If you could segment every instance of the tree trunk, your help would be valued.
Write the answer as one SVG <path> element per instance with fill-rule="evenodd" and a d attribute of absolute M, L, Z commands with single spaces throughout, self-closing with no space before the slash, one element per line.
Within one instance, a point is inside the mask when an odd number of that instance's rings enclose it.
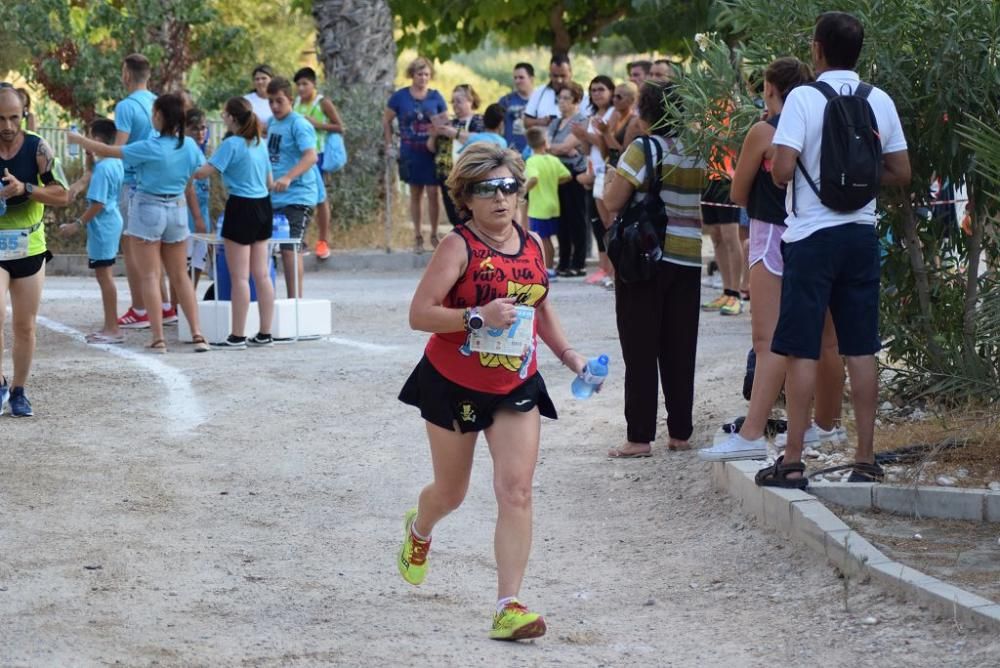
<path fill-rule="evenodd" d="M 393 30 L 393 19 L 387 0 L 313 0 L 313 11 L 317 32 L 317 52 L 326 74 L 325 94 L 336 104 L 345 126 L 344 138 L 350 164 L 331 177 L 329 191 L 332 222 L 342 228 L 377 221 L 392 209 L 386 205 L 387 182 L 391 184 L 396 169 L 384 152 L 381 120 L 388 98 L 393 89 L 396 70 L 396 51 Z"/>
<path fill-rule="evenodd" d="M 923 253 L 923 249 L 917 233 L 916 221 L 912 205 L 908 197 L 904 197 L 901 202 L 904 245 L 914 273 L 914 280 L 920 312 L 920 320 L 921 326 L 927 338 L 927 346 L 935 362 L 939 363 L 942 356 L 940 348 L 934 340 L 934 334 L 931 295 L 928 273 Z"/>

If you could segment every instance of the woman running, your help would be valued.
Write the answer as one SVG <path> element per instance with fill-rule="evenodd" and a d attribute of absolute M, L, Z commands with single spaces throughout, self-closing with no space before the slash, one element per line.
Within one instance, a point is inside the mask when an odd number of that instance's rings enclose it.
<path fill-rule="evenodd" d="M 752 337 L 756 364 L 748 414 L 738 433 L 732 433 L 726 441 L 699 451 L 700 458 L 711 461 L 763 458 L 767 453 L 767 443 L 764 436 L 767 420 L 784 383 L 787 357 L 771 352 L 771 341 L 778 319 L 781 296 L 783 265 L 780 236 L 785 232 L 786 192 L 774 184 L 770 171 L 773 149 L 772 142 L 785 99 L 794 87 L 814 80 L 810 68 L 795 58 L 785 57 L 774 60 L 765 71 L 764 94 L 767 118 L 755 124 L 747 134 L 735 170 L 730 196 L 733 202 L 746 207 L 750 218 L 750 247 L 749 251 Z M 844 378 L 832 319 L 827 315 L 819 370 L 826 382 L 817 383 L 815 420 L 830 429 L 812 427 L 807 433 L 807 440 L 846 440 L 846 435 L 836 422 L 840 416 Z"/>
<path fill-rule="evenodd" d="M 136 169 L 137 189 L 132 201 L 134 219 L 130 217 L 129 230 L 142 276 L 141 284 L 145 304 L 157 304 L 163 302 L 160 285 L 161 271 L 165 269 L 189 324 L 196 353 L 211 350 L 200 330 L 199 317 L 193 286 L 186 270 L 187 256 L 185 242 L 189 234 L 188 229 L 186 191 L 190 189 L 193 197 L 193 174 L 206 159 L 194 141 L 185 135 L 185 113 L 183 98 L 177 94 L 161 95 L 154 103 L 152 120 L 158 136 L 123 146 L 110 146 L 70 131 L 67 140 L 98 156 L 121 158 L 126 166 Z M 167 353 L 162 314 L 159 309 L 153 308 L 148 311 L 152 340 L 148 348 L 153 353 Z M 195 221 L 199 232 L 205 232 L 205 223 L 198 214 Z"/>
<path fill-rule="evenodd" d="M 261 139 L 261 129 L 251 105 L 245 98 L 233 97 L 228 100 L 222 113 L 222 118 L 232 135 L 224 140 L 210 160 L 195 172 L 195 178 L 207 178 L 213 173 L 220 173 L 228 193 L 221 232 L 224 241 L 225 255 L 232 286 L 232 315 L 231 332 L 226 340 L 211 344 L 220 348 L 245 349 L 247 345 L 269 346 L 273 343 L 271 331 L 274 306 L 274 291 L 270 276 L 269 240 L 273 230 L 273 213 L 269 190 L 273 183 L 267 146 Z M 260 328 L 256 335 L 248 339 L 245 330 L 250 301 L 249 279 L 252 274 L 257 294 Z"/>
<path fill-rule="evenodd" d="M 447 184 L 456 205 L 469 221 L 444 237 L 426 270 L 411 303 L 409 318 L 412 328 L 432 333 L 423 357 L 399 393 L 402 402 L 419 407 L 426 424 L 435 479 L 421 491 L 417 507 L 404 514 L 404 540 L 398 556 L 398 568 L 405 581 L 418 586 L 425 579 L 432 530 L 438 522 L 461 505 L 468 487 L 478 433 L 484 430 L 494 465 L 494 489 L 499 509 L 494 546 L 498 577 L 498 599 L 490 638 L 512 640 L 540 637 L 547 630 L 542 616 L 527 609 L 517 599 L 529 556 L 532 530 L 532 480 L 539 448 L 540 415 L 555 419 L 556 413 L 537 368 L 537 336 L 575 373 L 581 372 L 587 361 L 569 345 L 552 305 L 547 301 L 548 280 L 539 239 L 514 222 L 524 182 L 524 163 L 516 153 L 484 141 L 470 145 L 458 158 Z M 485 345 L 498 341 L 515 343 L 500 350 Z M 498 338 L 489 334 L 497 329 L 504 333 Z M 504 275 L 518 280 L 496 280 Z"/>

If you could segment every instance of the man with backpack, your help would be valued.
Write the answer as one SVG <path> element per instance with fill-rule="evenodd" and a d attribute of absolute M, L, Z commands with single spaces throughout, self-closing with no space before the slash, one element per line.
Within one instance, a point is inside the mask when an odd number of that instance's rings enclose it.
<path fill-rule="evenodd" d="M 788 357 L 786 388 L 788 416 L 788 437 L 784 456 L 757 474 L 758 485 L 805 489 L 808 484 L 800 458 L 816 382 L 816 370 L 825 315 L 829 307 L 835 325 L 841 354 L 846 358 L 851 383 L 858 442 L 850 482 L 880 482 L 885 475 L 874 459 L 873 445 L 875 413 L 878 402 L 878 379 L 875 355 L 881 348 L 879 333 L 879 249 L 876 231 L 875 198 L 880 186 L 905 186 L 911 181 L 907 145 L 893 101 L 884 91 L 861 82 L 855 68 L 862 48 L 864 31 L 857 17 L 841 12 L 826 12 L 817 19 L 811 50 L 818 82 L 795 88 L 787 97 L 773 142 L 776 148 L 771 174 L 778 185 L 787 187 L 787 228 L 782 237 L 784 268 L 779 319 L 772 342 L 772 351 Z"/>

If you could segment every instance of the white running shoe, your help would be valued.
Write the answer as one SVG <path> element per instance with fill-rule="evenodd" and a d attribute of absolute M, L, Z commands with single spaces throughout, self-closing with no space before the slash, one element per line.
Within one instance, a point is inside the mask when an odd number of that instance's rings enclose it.
<path fill-rule="evenodd" d="M 803 441 L 804 446 L 814 446 L 826 443 L 837 445 L 843 444 L 847 442 L 847 434 L 845 429 L 841 426 L 835 426 L 830 430 L 825 430 L 812 423 L 805 433 Z M 785 448 L 787 444 L 787 432 L 776 435 L 774 443 L 776 448 L 780 450 Z"/>
<path fill-rule="evenodd" d="M 764 459 L 767 455 L 767 441 L 763 437 L 753 440 L 744 439 L 739 433 L 733 433 L 724 441 L 708 448 L 703 448 L 698 451 L 699 458 L 705 461 L 731 461 L 753 459 Z"/>

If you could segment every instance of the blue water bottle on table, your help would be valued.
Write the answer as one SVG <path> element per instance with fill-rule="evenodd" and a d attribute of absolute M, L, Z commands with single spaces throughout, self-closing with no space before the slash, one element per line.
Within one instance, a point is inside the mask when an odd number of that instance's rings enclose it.
<path fill-rule="evenodd" d="M 571 386 L 571 390 L 574 396 L 579 399 L 586 399 L 590 397 L 598 387 L 602 385 L 608 374 L 608 369 L 609 357 L 606 355 L 601 355 L 589 360 L 583 371 L 574 379 Z"/>

